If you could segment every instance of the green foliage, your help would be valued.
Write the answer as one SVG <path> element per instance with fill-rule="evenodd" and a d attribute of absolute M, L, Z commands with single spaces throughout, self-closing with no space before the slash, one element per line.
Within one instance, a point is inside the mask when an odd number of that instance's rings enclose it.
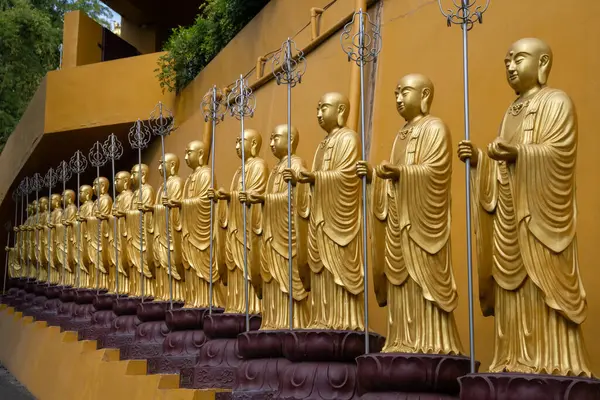
<path fill-rule="evenodd" d="M 63 21 L 65 12 L 80 9 L 104 25 L 109 26 L 106 18 L 110 16 L 110 10 L 97 0 L 0 0 L 0 152 L 3 148 L 8 138 L 13 131 L 44 76 L 50 70 L 58 68 L 59 58 L 59 46 L 62 41 Z"/>
<path fill-rule="evenodd" d="M 159 66 L 156 70 L 161 87 L 170 91 L 180 91 L 195 78 L 198 74 L 261 9 L 267 4 L 269 0 L 207 0 L 201 8 L 194 25 L 187 27 L 180 27 L 175 29 L 163 49 L 168 53 L 158 59 Z"/>

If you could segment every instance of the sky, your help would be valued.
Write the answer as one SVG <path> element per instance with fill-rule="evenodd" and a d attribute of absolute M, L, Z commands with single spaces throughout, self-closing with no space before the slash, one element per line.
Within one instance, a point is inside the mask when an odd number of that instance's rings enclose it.
<path fill-rule="evenodd" d="M 114 23 L 116 22 L 121 23 L 121 16 L 113 11 L 113 10 L 109 8 L 110 12 L 111 10 L 112 15 L 109 20 L 111 28 L 114 28 Z"/>

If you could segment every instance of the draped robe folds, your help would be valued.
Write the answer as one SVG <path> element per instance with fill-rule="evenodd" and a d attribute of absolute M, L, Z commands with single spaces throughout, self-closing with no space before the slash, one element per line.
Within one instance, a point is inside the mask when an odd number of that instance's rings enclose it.
<path fill-rule="evenodd" d="M 181 225 L 180 210 L 177 208 L 167 208 L 162 203 L 162 198 L 164 194 L 164 183 L 157 192 L 153 218 L 154 224 L 154 242 L 153 251 L 154 260 L 156 267 L 156 289 L 155 296 L 157 300 L 169 301 L 171 297 L 171 284 L 172 286 L 172 299 L 175 301 L 185 301 L 185 285 L 184 281 L 185 277 L 181 253 Z M 166 185 L 168 198 L 178 201 L 182 201 L 184 181 L 177 175 L 168 177 Z M 167 210 L 169 215 L 169 236 L 170 242 L 167 247 L 167 233 L 166 218 Z M 172 281 L 169 276 L 169 252 L 170 254 L 170 268 L 172 277 Z"/>
<path fill-rule="evenodd" d="M 33 216 L 28 217 L 26 223 L 26 237 L 24 245 L 25 245 L 25 260 L 27 277 L 32 278 L 36 277 L 35 272 L 35 268 L 31 266 L 35 264 L 36 246 L 37 231 L 35 228 L 35 215 L 31 215 Z"/>
<path fill-rule="evenodd" d="M 99 199 L 94 201 L 91 215 L 87 218 L 88 250 L 91 263 L 90 268 L 90 283 L 92 287 L 109 290 L 109 285 L 108 250 L 105 245 L 107 241 L 110 227 L 107 220 L 103 220 L 96 217 L 96 213 L 100 213 L 103 216 L 109 216 L 112 209 L 112 198 L 107 194 L 101 194 Z"/>
<path fill-rule="evenodd" d="M 49 228 L 50 236 L 49 256 L 48 261 L 50 265 L 50 282 L 57 285 L 60 281 L 60 275 L 59 271 L 60 263 L 58 259 L 59 254 L 57 250 L 57 237 L 58 227 L 62 226 L 61 223 L 63 212 L 63 208 L 57 208 L 51 212 L 50 219 L 50 223 L 54 225 L 53 228 Z"/>
<path fill-rule="evenodd" d="M 201 166 L 191 173 L 185 182 L 184 191 L 184 198 L 181 209 L 182 237 L 182 256 L 185 269 L 186 291 L 186 297 L 185 301 L 186 307 L 193 307 L 200 308 L 209 306 L 210 296 L 210 218 L 211 200 L 206 196 L 211 183 L 211 169 L 207 166 Z M 226 307 L 226 289 L 221 279 L 217 265 L 216 247 L 213 243 L 213 266 L 212 271 L 213 293 L 213 307 Z M 217 208 L 215 204 L 213 212 L 213 224 L 216 225 L 217 217 Z M 218 228 L 214 227 L 213 236 L 215 236 Z M 215 181 L 213 186 L 217 186 Z"/>
<path fill-rule="evenodd" d="M 76 221 L 77 208 L 74 204 L 70 204 L 63 212 L 62 216 L 61 223 L 57 225 L 55 241 L 55 246 L 57 257 L 58 265 L 60 269 L 59 273 L 60 279 L 59 279 L 62 285 L 75 285 L 75 277 L 73 273 L 75 264 L 73 262 L 73 255 L 72 257 L 74 239 L 73 234 L 74 230 L 73 226 Z M 70 226 L 64 224 L 64 222 L 70 222 Z"/>
<path fill-rule="evenodd" d="M 459 301 L 451 263 L 450 222 L 452 155 L 450 132 L 442 121 L 432 116 L 425 116 L 411 127 L 406 129 L 407 137 L 397 136 L 393 145 L 390 163 L 400 168 L 400 176 L 397 182 L 382 179 L 373 174 L 372 187 L 372 223 L 373 269 L 375 292 L 380 305 L 388 305 L 388 329 L 383 352 L 396 352 L 438 354 L 464 354 L 453 313 Z"/>
<path fill-rule="evenodd" d="M 289 266 L 288 233 L 288 184 L 283 180 L 282 171 L 288 167 L 287 155 L 274 167 L 269 176 L 264 204 L 252 206 L 262 208 L 262 235 L 258 236 L 253 230 L 251 269 L 253 281 L 258 293 L 262 293 L 262 320 L 261 329 L 266 330 L 289 329 Z M 302 248 L 298 247 L 296 231 L 301 224 L 306 232 L 307 225 L 309 191 L 308 185 L 298 184 L 292 194 L 292 251 L 293 307 L 293 329 L 302 329 L 307 326 L 309 315 L 308 295 L 300 278 L 299 267 L 307 267 L 306 247 Z M 292 155 L 291 167 L 297 173 L 306 166 L 300 157 Z"/>
<path fill-rule="evenodd" d="M 130 290 L 129 294 L 133 296 L 141 296 L 143 287 L 143 297 L 154 296 L 156 283 L 155 278 L 156 268 L 154 263 L 153 250 L 153 216 L 151 212 L 143 213 L 142 224 L 142 228 L 140 231 L 140 213 L 137 204 L 140 199 L 140 189 L 134 191 L 131 200 L 131 207 L 127 212 L 126 218 L 127 228 L 127 245 L 128 257 L 132 266 L 129 275 Z M 149 184 L 143 184 L 141 190 L 141 204 L 148 206 L 153 206 L 155 196 L 154 189 Z"/>
<path fill-rule="evenodd" d="M 36 254 L 37 279 L 42 282 L 46 282 L 48 278 L 47 264 L 48 260 L 48 241 L 47 224 L 49 221 L 49 211 L 40 213 L 36 222 L 36 229 L 38 237 L 37 239 Z"/>
<path fill-rule="evenodd" d="M 505 116 L 499 133 L 503 139 L 517 146 L 518 155 L 514 165 L 495 161 L 479 150 L 479 162 L 472 176 L 472 184 L 475 192 L 473 207 L 475 215 L 481 304 L 485 315 L 495 315 L 495 327 L 496 335 L 493 361 L 489 371 L 588 376 L 592 376 L 580 324 L 585 320 L 587 308 L 586 296 L 579 273 L 577 253 L 576 224 L 575 172 L 577 141 L 577 119 L 572 101 L 564 92 L 545 87 L 524 103 L 520 113 L 514 116 L 509 108 Z"/>
<path fill-rule="evenodd" d="M 91 279 L 91 268 L 93 268 L 90 258 L 88 240 L 88 233 L 89 227 L 87 223 L 87 220 L 92 214 L 94 203 L 90 200 L 80 206 L 79 216 L 85 221 L 81 222 L 77 221 L 75 232 L 75 250 L 73 253 L 75 263 L 79 265 L 79 283 L 78 287 L 91 289 L 95 288 Z"/>
<path fill-rule="evenodd" d="M 315 176 L 315 181 L 312 187 L 308 236 L 308 260 L 310 268 L 310 281 L 311 293 L 310 300 L 311 314 L 308 329 L 364 330 L 364 297 L 363 284 L 364 280 L 361 230 L 362 226 L 361 191 L 361 180 L 356 177 L 356 164 L 359 159 L 359 139 L 357 133 L 344 127 L 331 134 L 321 142 L 315 155 L 312 169 Z"/>
<path fill-rule="evenodd" d="M 243 205 L 239 200 L 239 193 L 242 189 L 241 174 L 241 167 L 239 167 L 234 175 L 230 189 L 230 200 L 228 204 L 227 227 L 225 250 L 225 261 L 228 275 L 227 280 L 227 296 L 226 313 L 245 313 L 246 309 L 245 298 L 245 291 L 246 279 L 250 278 L 244 276 L 243 215 Z M 245 167 L 245 176 L 246 192 L 251 192 L 257 194 L 263 194 L 266 188 L 268 173 L 268 168 L 264 160 L 255 157 L 247 159 Z M 260 211 L 256 208 L 251 208 L 247 213 L 247 257 L 248 263 L 253 255 L 251 251 L 260 251 L 251 247 L 251 230 L 260 230 Z M 260 314 L 261 310 L 260 303 L 252 284 L 248 283 L 249 314 Z"/>
<path fill-rule="evenodd" d="M 131 266 L 126 246 L 127 240 L 127 236 L 126 221 L 125 217 L 118 218 L 111 216 L 109 220 L 109 224 L 108 239 L 106 244 L 109 258 L 109 264 L 110 268 L 109 281 L 110 290 L 117 293 L 117 281 L 116 276 L 118 273 L 118 294 L 128 294 L 130 285 L 129 278 L 129 273 Z M 120 212 L 125 213 L 131 209 L 131 203 L 133 192 L 129 190 L 124 190 L 117 195 L 114 204 L 114 208 Z M 115 237 L 115 224 L 117 225 Z"/>

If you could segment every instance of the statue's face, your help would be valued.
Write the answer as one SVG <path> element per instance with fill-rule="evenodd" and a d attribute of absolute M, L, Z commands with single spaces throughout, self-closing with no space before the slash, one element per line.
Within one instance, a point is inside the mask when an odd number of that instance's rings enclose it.
<path fill-rule="evenodd" d="M 115 182 L 114 182 L 116 190 L 120 193 L 121 192 L 127 187 L 129 186 L 129 179 L 127 175 L 123 174 L 118 174 L 115 178 Z"/>
<path fill-rule="evenodd" d="M 410 121 L 421 113 L 422 90 L 416 84 L 405 79 L 401 79 L 395 90 L 396 106 L 398 112 L 405 120 Z"/>
<path fill-rule="evenodd" d="M 42 200 L 41 198 L 39 205 L 40 203 L 40 211 L 42 212 L 47 211 L 48 207 L 48 199 L 43 198 Z"/>
<path fill-rule="evenodd" d="M 53 210 L 59 208 L 61 204 L 61 197 L 59 196 L 53 196 L 52 199 L 52 208 Z"/>
<path fill-rule="evenodd" d="M 244 140 L 244 154 L 247 159 L 251 154 L 252 148 L 252 144 L 250 139 L 245 135 Z M 237 136 L 239 137 L 236 140 L 236 153 L 241 160 L 242 157 L 241 136 Z"/>
<path fill-rule="evenodd" d="M 330 132 L 339 125 L 338 122 L 340 116 L 343 112 L 343 109 L 341 105 L 334 97 L 325 95 L 319 102 L 317 106 L 317 119 L 319 124 L 324 131 Z"/>
<path fill-rule="evenodd" d="M 97 180 L 94 180 L 92 190 L 93 188 L 93 193 L 96 194 L 98 193 L 99 188 L 99 184 Z"/>
<path fill-rule="evenodd" d="M 509 84 L 516 93 L 523 93 L 534 87 L 538 84 L 538 74 L 540 66 L 540 55 L 538 50 L 524 41 L 520 41 L 511 46 L 505 57 L 505 64 L 507 80 Z"/>
<path fill-rule="evenodd" d="M 200 165 L 200 152 L 198 148 L 193 146 L 188 145 L 186 148 L 185 153 L 185 161 L 189 168 L 194 169 Z"/>
<path fill-rule="evenodd" d="M 287 128 L 279 126 L 278 125 L 272 133 L 270 137 L 270 147 L 272 152 L 275 157 L 280 158 L 284 157 L 287 153 L 288 139 L 287 132 Z"/>

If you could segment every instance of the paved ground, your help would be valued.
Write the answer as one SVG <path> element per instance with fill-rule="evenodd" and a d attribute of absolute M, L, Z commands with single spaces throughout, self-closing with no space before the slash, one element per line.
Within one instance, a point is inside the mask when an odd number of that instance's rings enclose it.
<path fill-rule="evenodd" d="M 0 399 L 5 400 L 36 400 L 36 398 L 29 393 L 25 387 L 18 382 L 16 378 L 12 376 L 8 370 L 0 363 Z"/>

